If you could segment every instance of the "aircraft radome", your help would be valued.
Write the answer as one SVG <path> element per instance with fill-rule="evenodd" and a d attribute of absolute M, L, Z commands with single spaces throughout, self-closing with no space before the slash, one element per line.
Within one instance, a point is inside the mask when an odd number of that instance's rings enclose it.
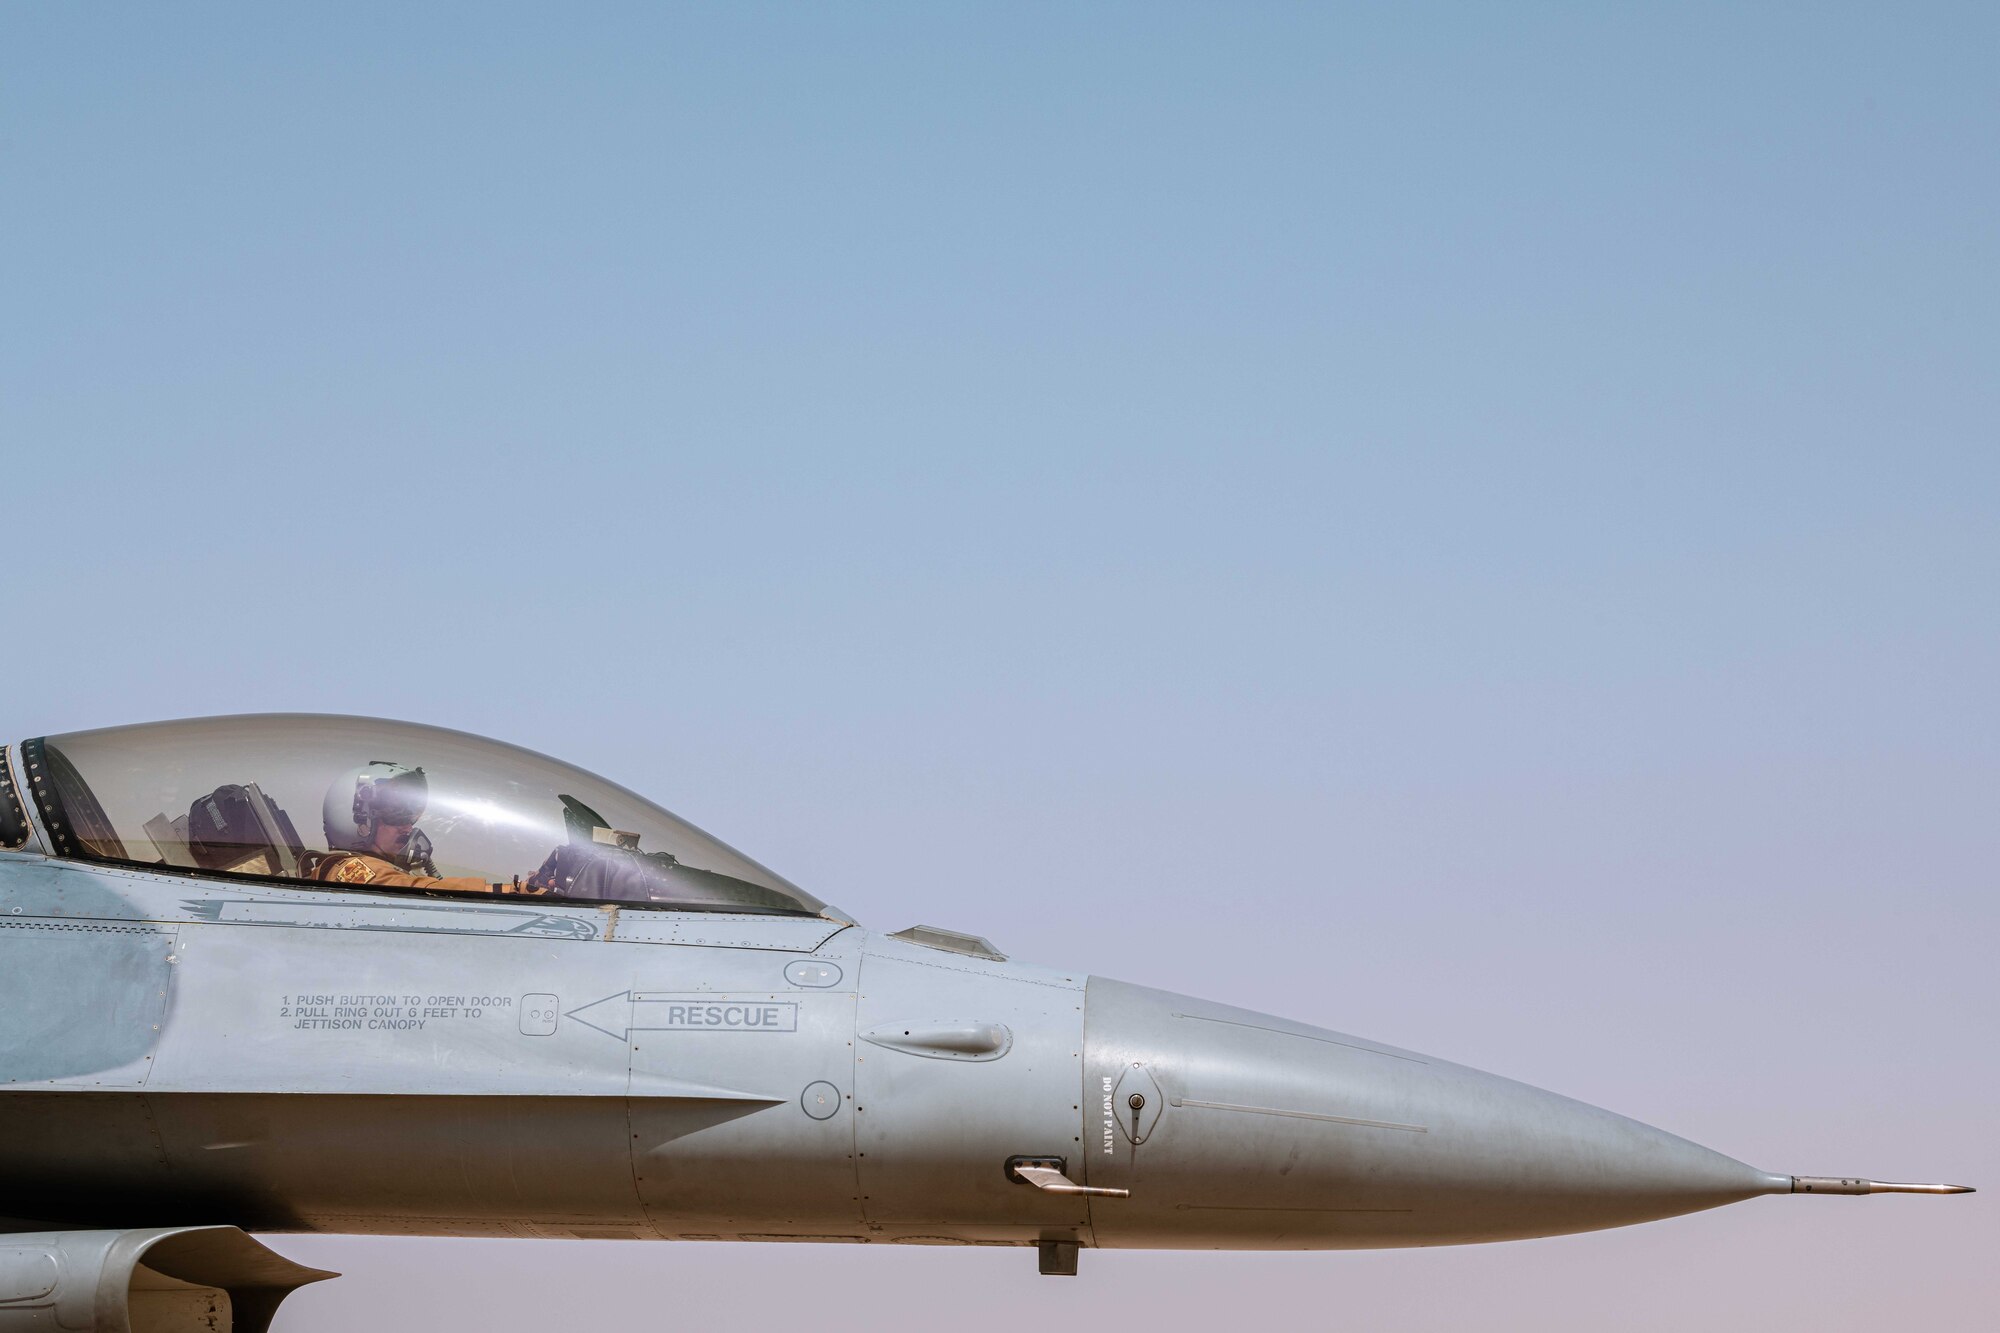
<path fill-rule="evenodd" d="M 352 717 L 271 715 L 164 722 L 24 740 L 0 754 L 0 1231 L 0 1329 L 263 1330 L 289 1290 L 331 1275 L 276 1256 L 249 1232 L 983 1244 L 1037 1248 L 1042 1273 L 1074 1273 L 1080 1248 L 1342 1249 L 1492 1241 L 1620 1226 L 1774 1193 L 1959 1192 L 1960 1187 L 1772 1174 L 1615 1114 L 1459 1065 L 1291 1020 L 1006 957 L 980 937 L 926 926 L 880 935 L 638 795 L 546 756 L 450 730 Z"/>

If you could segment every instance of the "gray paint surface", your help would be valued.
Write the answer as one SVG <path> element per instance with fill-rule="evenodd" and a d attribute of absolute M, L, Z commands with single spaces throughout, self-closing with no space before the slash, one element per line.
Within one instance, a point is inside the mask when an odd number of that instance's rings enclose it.
<path fill-rule="evenodd" d="M 603 908 L 513 907 L 288 887 L 248 892 L 183 875 L 90 870 L 17 855 L 0 873 L 0 999 L 18 1019 L 0 1053 L 0 1168 L 8 1213 L 87 1224 L 194 1219 L 271 1229 L 454 1235 L 562 1235 L 1227 1248 L 1365 1248 L 1515 1238 L 1620 1225 L 1791 1189 L 1791 1177 L 1768 1174 L 1619 1116 L 1445 1061 L 1229 1006 L 871 933 L 835 922 Z M 1130 1197 L 1052 1193 L 1026 1186 L 1002 1169 L 1012 1155 L 1061 1159 L 1074 1182 Z"/>
<path fill-rule="evenodd" d="M 0 1080 L 6 1083 L 73 1082 L 86 1087 L 136 1087 L 146 1083 L 172 984 L 175 929 L 119 920 L 37 920 L 10 916 L 0 919 L 0 1010 L 8 1019 L 0 1028 Z"/>

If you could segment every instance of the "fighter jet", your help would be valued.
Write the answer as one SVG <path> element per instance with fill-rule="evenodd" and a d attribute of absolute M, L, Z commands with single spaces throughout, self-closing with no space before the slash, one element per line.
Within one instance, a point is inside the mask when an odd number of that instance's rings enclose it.
<path fill-rule="evenodd" d="M 39 737 L 0 751 L 0 1233 L 0 1329 L 264 1329 L 289 1290 L 333 1275 L 285 1260 L 251 1237 L 258 1232 L 992 1245 L 1034 1248 L 1043 1274 L 1074 1274 L 1081 1248 L 1338 1249 L 1497 1241 L 1627 1225 L 1769 1194 L 1959 1193 L 1965 1188 L 1769 1173 L 1630 1119 L 1464 1066 L 1305 1023 L 1008 957 L 982 937 L 930 925 L 880 934 L 630 790 L 535 752 L 449 730 L 366 718 L 270 714 L 177 721 Z"/>

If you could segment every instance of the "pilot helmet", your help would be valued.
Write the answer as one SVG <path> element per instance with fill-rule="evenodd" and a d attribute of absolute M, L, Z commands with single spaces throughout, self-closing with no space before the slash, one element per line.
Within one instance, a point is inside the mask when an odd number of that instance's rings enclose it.
<path fill-rule="evenodd" d="M 386 761 L 373 761 L 346 772 L 329 787 L 323 805 L 323 822 L 330 850 L 369 851 L 377 829 L 381 824 L 410 825 L 422 816 L 428 803 L 428 782 L 423 769 Z"/>

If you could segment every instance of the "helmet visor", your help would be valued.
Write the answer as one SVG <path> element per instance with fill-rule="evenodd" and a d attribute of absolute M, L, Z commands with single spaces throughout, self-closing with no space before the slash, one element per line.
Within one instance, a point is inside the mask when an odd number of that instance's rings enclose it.
<path fill-rule="evenodd" d="M 422 816 L 428 804 L 428 782 L 421 768 L 388 778 L 378 779 L 368 784 L 358 795 L 357 804 L 378 824 L 406 826 L 415 824 Z"/>

